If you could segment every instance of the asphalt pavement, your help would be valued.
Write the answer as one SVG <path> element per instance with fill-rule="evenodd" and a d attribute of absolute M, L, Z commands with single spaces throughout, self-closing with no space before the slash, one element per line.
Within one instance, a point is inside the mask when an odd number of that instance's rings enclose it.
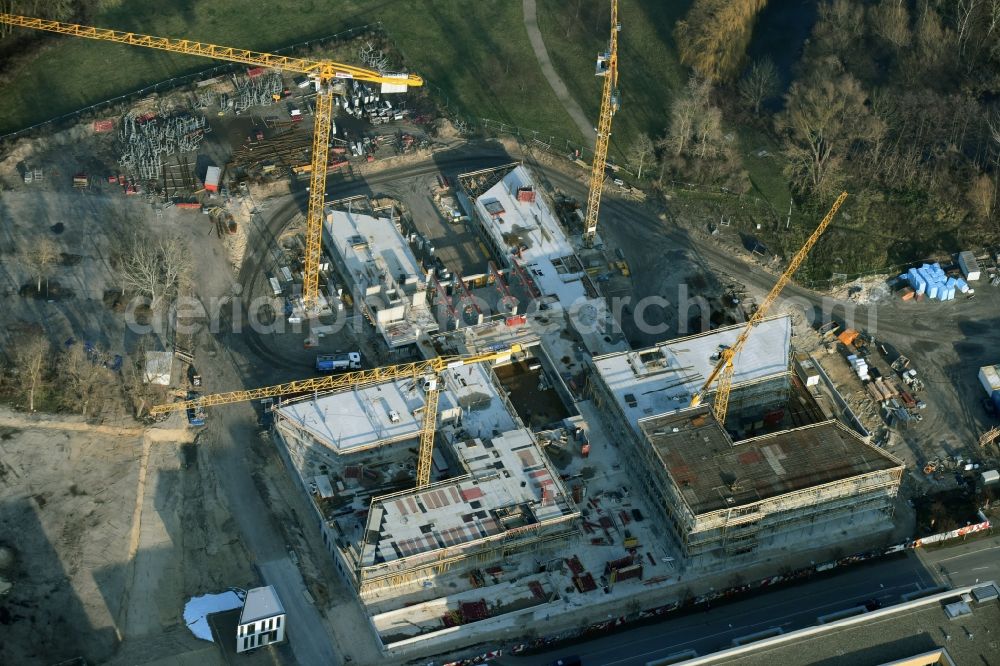
<path fill-rule="evenodd" d="M 990 579 L 1000 579 L 1000 564 L 995 563 L 996 547 L 982 540 L 976 548 L 961 550 L 952 548 L 857 566 L 792 587 L 754 596 L 714 608 L 532 657 L 503 659 L 504 664 L 542 664 L 566 654 L 581 654 L 586 664 L 637 664 L 692 649 L 701 654 L 730 646 L 732 639 L 779 625 L 786 631 L 812 625 L 818 616 L 850 607 L 875 597 L 888 604 L 911 592 L 934 587 L 942 581 L 955 585 Z M 317 621 L 304 621 L 296 634 L 309 636 L 295 653 L 298 663 L 329 663 L 334 652 L 315 609 L 303 600 L 301 579 L 293 566 L 268 566 L 284 558 L 284 553 L 271 553 L 277 532 L 267 528 L 266 509 L 252 485 L 246 461 L 231 453 L 226 455 L 241 473 L 223 475 L 234 505 L 249 550 L 257 555 L 262 572 L 273 577 L 283 600 L 286 595 L 301 607 L 295 611 Z M 606 212 L 629 222 L 620 228 L 604 230 L 607 235 L 627 234 L 631 247 L 648 247 L 654 262 L 664 247 L 685 247 L 707 269 L 719 268 L 732 270 L 734 257 L 726 248 L 694 238 L 688 231 L 660 219 L 653 210 L 609 197 L 602 203 Z M 351 182 L 333 178 L 327 187 L 332 199 L 373 192 L 378 184 L 440 171 L 450 173 L 498 165 L 513 160 L 498 147 L 494 149 L 469 148 L 438 154 L 426 161 L 383 171 Z M 266 216 L 239 275 L 247 296 L 255 291 L 251 285 L 262 277 L 261 264 L 267 261 L 267 250 L 293 214 L 300 212 L 305 193 L 299 192 L 281 202 Z M 917 314 L 880 319 L 880 332 L 909 337 L 932 337 L 935 332 L 919 330 L 911 321 Z M 584 182 L 559 170 L 533 164 L 554 185 L 578 199 L 586 194 Z M 747 285 L 765 294 L 777 280 L 775 274 L 753 265 L 740 265 L 740 279 Z M 825 297 L 791 283 L 783 294 L 807 305 L 822 306 Z M 869 315 L 866 307 L 853 308 L 861 326 Z M 252 490 L 254 498 L 247 506 L 240 506 L 237 498 Z M 275 354 L 264 362 L 279 370 L 283 361 Z M 241 438 L 235 431 L 230 436 L 234 442 Z M 644 263 L 628 256 L 633 265 Z M 237 475 L 246 481 L 232 481 Z"/>
<path fill-rule="evenodd" d="M 218 471 L 217 475 L 244 544 L 259 572 L 264 585 L 273 585 L 288 617 L 289 644 L 296 664 L 336 664 L 332 638 L 318 610 L 303 596 L 306 588 L 298 568 L 290 560 L 284 540 L 272 514 L 253 481 L 252 464 L 249 459 L 252 441 L 258 437 L 255 412 L 251 403 L 214 411 L 200 443 L 208 443 L 208 456 Z M 231 390 L 237 383 L 224 361 L 212 363 L 213 375 L 205 377 L 206 391 Z"/>
<path fill-rule="evenodd" d="M 497 663 L 512 666 L 532 666 L 549 663 L 565 655 L 579 655 L 585 666 L 641 666 L 652 661 L 691 651 L 703 655 L 730 647 L 735 639 L 778 627 L 786 633 L 817 624 L 819 617 L 862 605 L 874 598 L 884 606 L 904 601 L 903 596 L 943 586 L 953 587 L 1000 579 L 1000 537 L 988 537 L 931 550 L 911 551 L 821 574 L 809 580 L 694 611 L 584 642 L 564 645 L 540 654 L 522 657 L 505 657 Z"/>

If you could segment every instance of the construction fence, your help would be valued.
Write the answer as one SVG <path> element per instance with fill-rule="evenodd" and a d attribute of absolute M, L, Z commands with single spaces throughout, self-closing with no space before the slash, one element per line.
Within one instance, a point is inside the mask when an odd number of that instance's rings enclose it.
<path fill-rule="evenodd" d="M 246 69 L 246 65 L 238 63 L 226 63 L 209 68 L 164 80 L 136 90 L 111 98 L 107 99 L 19 130 L 0 136 L 0 143 L 31 135 L 44 130 L 49 130 L 60 124 L 82 120 L 89 115 L 112 109 L 117 116 L 123 113 L 124 109 L 114 109 L 117 105 L 125 106 L 153 93 L 170 91 L 179 87 L 214 77 L 226 73 Z M 381 21 L 358 26 L 333 34 L 304 41 L 273 50 L 273 54 L 286 54 L 295 50 L 333 42 L 346 40 L 367 32 L 382 31 Z"/>

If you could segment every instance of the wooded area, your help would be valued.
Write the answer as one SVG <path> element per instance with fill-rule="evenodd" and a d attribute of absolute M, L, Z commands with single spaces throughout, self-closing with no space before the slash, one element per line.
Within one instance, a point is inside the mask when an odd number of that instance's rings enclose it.
<path fill-rule="evenodd" d="M 847 267 L 860 271 L 920 258 L 937 251 L 955 252 L 965 245 L 979 247 L 998 238 L 998 183 L 1000 160 L 1000 0 L 819 0 L 814 25 L 784 89 L 779 88 L 780 74 L 768 57 L 748 63 L 748 46 L 768 14 L 764 0 L 696 0 L 675 30 L 682 62 L 692 67 L 691 85 L 672 102 L 667 126 L 658 141 L 661 176 L 727 187 L 736 191 L 748 190 L 740 160 L 727 155 L 727 143 L 717 138 L 760 131 L 781 146 L 782 173 L 803 211 L 819 211 L 834 192 L 846 189 L 853 194 L 853 228 L 867 232 L 832 240 Z M 789 248 L 799 241 L 795 234 L 787 234 Z M 773 49 L 793 48 L 784 42 Z"/>

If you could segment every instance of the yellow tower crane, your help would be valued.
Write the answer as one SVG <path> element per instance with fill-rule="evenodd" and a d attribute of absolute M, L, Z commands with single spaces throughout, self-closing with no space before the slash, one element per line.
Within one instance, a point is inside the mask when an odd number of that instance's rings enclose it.
<path fill-rule="evenodd" d="M 611 28 L 608 52 L 598 54 L 596 76 L 604 76 L 600 113 L 591 172 L 583 238 L 585 245 L 592 246 L 596 233 L 601 199 L 605 175 L 606 161 L 613 116 L 620 106 L 620 94 L 618 88 L 618 34 L 621 28 L 618 18 L 618 0 L 611 0 Z"/>
<path fill-rule="evenodd" d="M 746 343 L 753 329 L 766 315 L 796 271 L 806 258 L 813 247 L 832 221 L 835 215 L 849 194 L 843 191 L 836 200 L 827 214 L 804 244 L 794 256 L 786 269 L 772 289 L 752 316 L 734 344 L 722 351 L 718 362 L 698 392 L 693 395 L 690 406 L 700 405 L 708 391 L 717 380 L 718 385 L 713 402 L 713 411 L 718 422 L 724 425 L 728 409 L 728 405 L 734 372 L 734 360 Z"/>
<path fill-rule="evenodd" d="M 443 374 L 446 370 L 484 362 L 502 362 L 510 359 L 512 355 L 521 351 L 520 345 L 512 345 L 509 349 L 464 357 L 454 356 L 437 357 L 427 360 L 335 375 L 293 381 L 287 383 L 254 389 L 207 395 L 192 399 L 154 406 L 149 413 L 155 416 L 177 411 L 237 403 L 267 398 L 351 389 L 357 389 L 389 381 L 411 379 L 425 390 L 425 398 L 417 467 L 417 487 L 429 485 L 437 418 L 437 409 Z"/>
<path fill-rule="evenodd" d="M 321 255 L 325 192 L 331 123 L 334 107 L 331 83 L 337 79 L 350 79 L 382 85 L 382 91 L 387 93 L 404 92 L 408 87 L 423 85 L 422 79 L 416 75 L 385 73 L 343 64 L 329 60 L 311 60 L 203 43 L 190 40 L 160 37 L 122 31 L 71 24 L 31 17 L 0 13 L 0 23 L 78 37 L 124 44 L 245 64 L 250 66 L 276 69 L 312 76 L 317 93 L 315 106 L 311 177 L 306 230 L 306 243 L 303 279 L 302 300 L 307 309 L 315 308 L 319 295 L 319 271 Z"/>

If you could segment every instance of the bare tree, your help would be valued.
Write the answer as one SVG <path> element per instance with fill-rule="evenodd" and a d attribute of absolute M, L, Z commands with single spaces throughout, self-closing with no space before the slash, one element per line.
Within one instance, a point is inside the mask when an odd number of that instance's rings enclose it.
<path fill-rule="evenodd" d="M 671 108 L 670 121 L 666 134 L 661 144 L 673 156 L 677 157 L 687 152 L 687 148 L 695 126 L 698 109 L 696 104 L 689 97 L 685 97 L 675 100 Z"/>
<path fill-rule="evenodd" d="M 870 19 L 876 34 L 897 49 L 905 47 L 910 44 L 911 36 L 909 10 L 905 3 L 901 3 L 897 0 L 882 0 L 879 4 L 871 9 Z"/>
<path fill-rule="evenodd" d="M 641 179 L 644 168 L 652 165 L 655 161 L 654 143 L 648 134 L 641 133 L 635 139 L 629 151 L 628 158 L 628 162 L 631 168 L 635 169 L 637 173 L 637 178 Z"/>
<path fill-rule="evenodd" d="M 698 130 L 699 117 L 706 113 L 711 106 L 711 83 L 706 79 L 696 76 L 691 76 L 683 95 L 674 101 L 671 111 L 670 124 L 666 131 L 665 144 L 666 148 L 673 156 L 678 157 L 689 153 L 696 134 Z"/>
<path fill-rule="evenodd" d="M 777 130 L 785 137 L 785 152 L 788 159 L 788 174 L 797 188 L 808 190 L 825 190 L 835 178 L 840 165 L 854 141 L 876 141 L 885 131 L 885 124 L 870 113 L 865 104 L 866 96 L 857 80 L 847 73 L 835 78 L 827 72 L 817 72 L 809 78 L 794 82 L 786 98 L 786 109 L 776 120 Z"/>
<path fill-rule="evenodd" d="M 981 0 L 956 0 L 955 5 L 955 22 L 960 59 L 965 54 L 966 46 L 972 34 L 977 10 Z"/>
<path fill-rule="evenodd" d="M 151 242 L 136 232 L 126 240 L 118 254 L 119 269 L 123 292 L 130 289 L 149 299 L 149 308 L 155 311 L 173 299 L 189 277 L 191 268 L 190 257 L 184 242 L 180 237 L 170 237 Z"/>
<path fill-rule="evenodd" d="M 659 138 L 655 143 L 655 147 L 661 153 L 662 157 L 660 161 L 660 169 L 658 183 L 662 187 L 668 163 L 667 158 L 673 151 L 671 139 L 669 135 Z"/>
<path fill-rule="evenodd" d="M 23 253 L 23 258 L 30 268 L 37 281 L 36 290 L 41 293 L 42 280 L 46 280 L 46 293 L 48 289 L 48 283 L 49 269 L 60 261 L 60 254 L 57 246 L 53 240 L 43 237 L 34 242 L 33 247 Z"/>
<path fill-rule="evenodd" d="M 74 345 L 62 357 L 59 364 L 60 398 L 68 408 L 79 411 L 84 417 L 100 410 L 109 395 L 112 384 L 112 375 L 103 362 L 105 355 L 95 351 L 88 352 L 82 345 Z"/>
<path fill-rule="evenodd" d="M 35 401 L 44 385 L 48 369 L 51 350 L 50 344 L 46 338 L 38 336 L 17 347 L 14 356 L 14 364 L 17 371 L 17 379 L 20 391 L 28 400 L 29 411 L 35 411 Z"/>
<path fill-rule="evenodd" d="M 746 74 L 739 82 L 737 88 L 741 97 L 753 111 L 754 115 L 759 115 L 761 106 L 764 101 L 775 96 L 778 91 L 778 72 L 771 58 L 765 58 L 754 62 Z"/>
<path fill-rule="evenodd" d="M 987 174 L 981 174 L 972 180 L 966 193 L 967 200 L 970 205 L 972 213 L 978 218 L 984 221 L 990 220 L 993 214 L 996 196 L 996 188 L 995 184 Z"/>
<path fill-rule="evenodd" d="M 697 118 L 694 136 L 694 155 L 701 159 L 709 159 L 714 158 L 721 154 L 723 146 L 722 113 L 718 107 L 708 106 Z"/>

